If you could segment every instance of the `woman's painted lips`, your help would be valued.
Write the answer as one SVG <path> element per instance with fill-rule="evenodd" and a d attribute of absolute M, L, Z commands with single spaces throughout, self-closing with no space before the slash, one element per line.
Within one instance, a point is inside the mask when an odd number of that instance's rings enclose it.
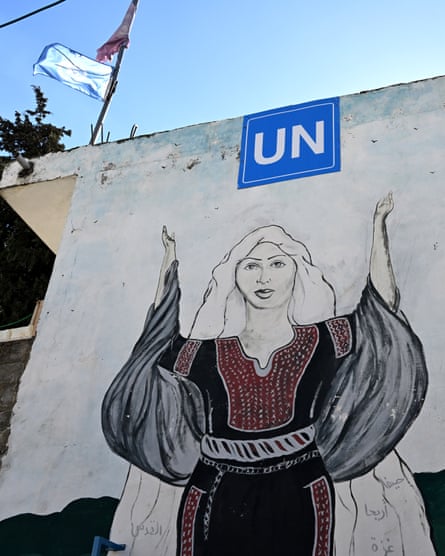
<path fill-rule="evenodd" d="M 260 289 L 255 291 L 255 295 L 261 299 L 268 299 L 271 297 L 274 292 L 274 290 L 272 289 Z"/>

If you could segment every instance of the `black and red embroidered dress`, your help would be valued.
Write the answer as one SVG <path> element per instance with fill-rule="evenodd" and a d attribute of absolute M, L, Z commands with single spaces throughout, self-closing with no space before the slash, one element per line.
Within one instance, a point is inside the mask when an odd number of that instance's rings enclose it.
<path fill-rule="evenodd" d="M 325 323 L 295 327 L 293 340 L 272 354 L 266 368 L 261 368 L 257 360 L 246 355 L 237 337 L 201 341 L 178 338 L 158 363 L 162 366 L 190 380 L 199 388 L 205 405 L 206 427 L 202 448 L 203 453 L 185 492 L 178 524 L 181 532 L 179 539 L 181 556 L 209 555 L 316 554 L 322 556 L 331 554 L 333 526 L 333 488 L 314 442 L 313 424 L 318 416 L 316 402 L 331 381 L 342 358 L 350 353 L 353 342 L 353 324 L 351 318 L 335 318 Z"/>
<path fill-rule="evenodd" d="M 403 318 L 389 311 L 370 284 L 365 290 L 357 309 L 352 315 L 305 326 L 295 326 L 293 340 L 272 354 L 266 368 L 261 368 L 256 360 L 246 355 L 237 337 L 206 340 L 180 338 L 178 317 L 179 291 L 174 264 L 167 278 L 164 298 L 157 309 L 150 308 L 142 334 L 129 359 L 108 390 L 102 408 L 103 431 L 112 449 L 140 468 L 170 483 L 186 486 L 178 519 L 178 556 L 330 556 L 333 550 L 334 502 L 332 480 L 345 480 L 367 472 L 390 451 L 405 432 L 422 406 L 427 380 L 421 345 Z"/>

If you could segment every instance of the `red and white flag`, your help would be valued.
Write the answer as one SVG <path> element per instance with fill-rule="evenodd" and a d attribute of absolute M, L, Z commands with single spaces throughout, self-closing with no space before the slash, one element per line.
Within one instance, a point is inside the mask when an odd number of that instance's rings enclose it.
<path fill-rule="evenodd" d="M 131 27 L 136 11 L 138 0 L 132 0 L 121 24 L 113 34 L 97 51 L 96 61 L 102 62 L 111 61 L 113 56 L 119 51 L 122 46 L 128 47 L 130 42 L 129 35 Z"/>

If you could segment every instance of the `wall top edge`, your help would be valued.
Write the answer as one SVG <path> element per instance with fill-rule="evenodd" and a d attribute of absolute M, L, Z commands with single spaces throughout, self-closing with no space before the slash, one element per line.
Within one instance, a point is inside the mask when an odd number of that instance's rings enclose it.
<path fill-rule="evenodd" d="M 30 184 L 73 176 L 81 176 L 86 169 L 104 167 L 112 161 L 118 166 L 127 149 L 122 147 L 131 145 L 141 160 L 152 149 L 173 145 L 181 147 L 181 154 L 185 156 L 195 154 L 189 150 L 196 149 L 196 145 L 188 146 L 188 139 L 192 136 L 196 139 L 198 128 L 201 128 L 203 137 L 218 149 L 219 144 L 226 146 L 237 141 L 243 121 L 243 116 L 221 120 L 195 124 L 170 130 L 165 130 L 95 145 L 78 146 L 62 152 L 52 153 L 33 159 L 34 171 L 26 177 L 18 177 L 22 168 L 16 160 L 5 166 L 0 183 L 0 190 L 5 188 Z M 405 83 L 401 83 L 340 96 L 343 125 L 346 127 L 363 123 L 371 118 L 378 119 L 388 118 L 403 112 L 403 105 L 415 91 L 431 95 L 431 109 L 444 108 L 443 99 L 445 92 L 445 76 L 442 75 Z M 362 112 L 360 107 L 371 99 L 376 102 L 375 110 Z M 409 107 L 412 111 L 412 102 Z M 121 164 L 126 165 L 123 159 Z M 351 112 L 355 117 L 351 118 Z"/>

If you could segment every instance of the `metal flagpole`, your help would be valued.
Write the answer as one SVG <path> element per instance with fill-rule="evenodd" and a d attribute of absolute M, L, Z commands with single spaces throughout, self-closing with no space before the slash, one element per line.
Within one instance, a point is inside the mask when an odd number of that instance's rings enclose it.
<path fill-rule="evenodd" d="M 90 145 L 94 145 L 101 128 L 109 107 L 118 82 L 118 76 L 124 53 L 124 52 L 128 45 L 128 41 L 126 45 L 121 45 L 119 49 L 116 62 L 111 75 L 106 97 L 91 136 Z M 133 19 L 139 0 L 131 0 L 134 6 Z M 129 25 L 128 32 L 128 38 L 129 36 L 133 21 L 132 19 Z"/>
<path fill-rule="evenodd" d="M 119 50 L 115 66 L 113 69 L 111 76 L 107 94 L 105 100 L 93 131 L 91 136 L 90 145 L 94 145 L 104 120 L 109 108 L 112 98 L 117 86 L 118 80 L 118 76 L 121 64 L 126 46 L 122 45 Z"/>

